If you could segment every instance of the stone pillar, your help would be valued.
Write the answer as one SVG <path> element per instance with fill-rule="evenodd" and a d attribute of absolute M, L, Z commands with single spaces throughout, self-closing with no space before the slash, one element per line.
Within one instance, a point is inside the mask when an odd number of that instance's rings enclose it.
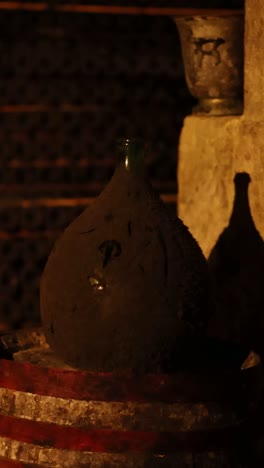
<path fill-rule="evenodd" d="M 228 224 L 233 205 L 234 193 L 233 179 L 237 172 L 248 172 L 252 180 L 249 188 L 250 206 L 255 225 L 264 238 L 264 46 L 264 0 L 246 0 L 245 25 L 245 53 L 244 114 L 240 116 L 214 117 L 198 115 L 188 116 L 185 120 L 180 139 L 179 152 L 178 178 L 179 186 L 179 215 L 197 240 L 207 258 L 220 234 Z"/>

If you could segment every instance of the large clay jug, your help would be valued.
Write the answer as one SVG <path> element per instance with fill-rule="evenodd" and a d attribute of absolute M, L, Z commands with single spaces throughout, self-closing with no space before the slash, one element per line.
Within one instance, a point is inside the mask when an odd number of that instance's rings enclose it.
<path fill-rule="evenodd" d="M 144 176 L 144 146 L 139 140 L 123 140 L 119 147 L 121 160 L 111 180 L 97 200 L 69 225 L 55 245 L 46 265 L 41 282 L 41 314 L 47 340 L 58 355 L 75 367 L 106 371 L 117 369 L 132 369 L 139 372 L 168 371 L 176 366 L 177 356 L 184 336 L 197 333 L 206 322 L 208 311 L 208 287 L 207 264 L 198 245 L 182 222 L 168 213 L 167 209 Z"/>

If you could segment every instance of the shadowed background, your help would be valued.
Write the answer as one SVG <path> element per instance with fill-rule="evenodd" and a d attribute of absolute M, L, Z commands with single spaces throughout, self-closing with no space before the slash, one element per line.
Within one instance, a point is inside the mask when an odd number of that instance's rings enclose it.
<path fill-rule="evenodd" d="M 184 116 L 190 112 L 194 102 L 187 89 L 184 76 L 178 33 L 172 18 L 163 15 L 141 16 L 136 15 L 92 14 L 56 11 L 56 7 L 70 2 L 49 2 L 47 11 L 35 11 L 14 9 L 11 2 L 0 2 L 0 149 L 1 153 L 0 180 L 1 201 L 0 206 L 0 310 L 1 328 L 16 327 L 39 321 L 39 278 L 52 245 L 58 235 L 102 190 L 113 173 L 115 165 L 115 140 L 120 137 L 140 136 L 147 141 L 146 170 L 154 186 L 175 212 L 177 187 L 176 180 L 177 144 Z M 242 1 L 189 2 L 171 1 L 138 1 L 129 2 L 110 1 L 112 6 L 119 5 L 166 7 L 242 7 Z M 105 1 L 79 1 L 70 4 L 95 5 L 110 5 Z"/>

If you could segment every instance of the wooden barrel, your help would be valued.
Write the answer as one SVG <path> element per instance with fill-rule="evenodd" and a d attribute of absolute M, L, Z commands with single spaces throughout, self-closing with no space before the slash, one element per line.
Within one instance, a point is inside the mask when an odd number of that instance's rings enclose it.
<path fill-rule="evenodd" d="M 257 398 L 261 368 L 259 357 L 252 352 L 241 369 L 245 356 L 239 354 L 227 360 L 230 365 L 203 366 L 182 370 L 172 375 L 154 375 L 134 376 L 128 373 L 99 373 L 76 370 L 65 365 L 55 357 L 46 342 L 41 330 L 30 331 L 0 337 L 1 351 L 4 358 L 0 360 L 0 467 L 10 468 L 44 466 L 53 467 L 132 468 L 136 467 L 213 468 L 254 466 L 246 461 L 246 453 L 241 450 L 248 447 L 248 418 Z"/>

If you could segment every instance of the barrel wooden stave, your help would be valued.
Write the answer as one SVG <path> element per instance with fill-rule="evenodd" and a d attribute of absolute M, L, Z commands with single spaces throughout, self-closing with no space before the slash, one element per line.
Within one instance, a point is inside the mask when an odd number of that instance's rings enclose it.
<path fill-rule="evenodd" d="M 14 468 L 30 467 L 75 468 L 180 468 L 228 468 L 235 466 L 238 468 L 245 468 L 239 461 L 234 461 L 234 454 L 225 450 L 218 452 L 184 453 L 178 453 L 167 455 L 139 454 L 117 454 L 84 452 L 80 453 L 66 450 L 64 451 L 48 448 L 44 448 L 36 445 L 19 443 L 18 441 L 0 438 L 0 451 L 7 461 L 14 461 Z"/>
<path fill-rule="evenodd" d="M 203 427 L 203 430 L 210 430 L 228 426 L 238 425 L 241 421 L 237 414 L 229 407 L 225 408 L 213 403 L 195 403 L 191 404 L 183 403 L 168 404 L 164 403 L 110 402 L 100 401 L 88 401 L 59 398 L 22 392 L 4 388 L 0 388 L 0 414 L 19 418 L 32 419 L 49 423 L 58 423 L 67 426 L 82 427 L 89 429 L 103 429 L 141 431 L 195 431 Z"/>
<path fill-rule="evenodd" d="M 0 360 L 0 456 L 6 461 L 0 461 L 0 467 L 7 461 L 18 467 L 30 465 L 57 468 L 76 468 L 84 466 L 94 468 L 173 468 L 223 468 L 252 466 L 238 457 L 238 447 L 250 407 L 254 401 L 254 390 L 258 377 L 258 367 L 246 370 L 242 375 L 237 371 L 230 381 L 236 385 L 233 394 L 226 392 L 222 400 L 222 392 L 214 393 L 217 383 L 210 383 L 208 393 L 201 399 L 203 384 L 207 388 L 208 377 L 201 376 L 196 388 L 190 388 L 190 384 L 195 385 L 195 378 L 181 376 L 148 376 L 138 379 L 128 375 L 98 374 L 62 367 L 43 341 L 41 334 L 35 333 L 32 346 L 21 336 L 22 350 L 14 354 L 16 361 Z M 8 338 L 13 347 L 19 340 Z M 234 404 L 234 394 L 237 394 L 238 405 Z M 185 387 L 189 390 L 185 396 L 183 391 Z M 229 382 L 221 383 L 228 388 Z"/>

